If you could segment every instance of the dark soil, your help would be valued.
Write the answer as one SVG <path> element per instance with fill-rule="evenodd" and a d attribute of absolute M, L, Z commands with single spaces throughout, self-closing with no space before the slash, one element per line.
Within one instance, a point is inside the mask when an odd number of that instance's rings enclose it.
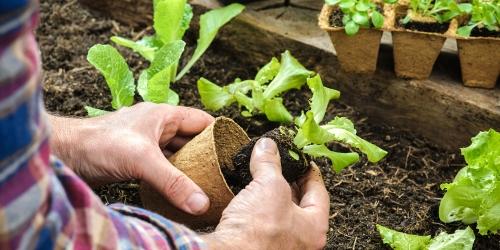
<path fill-rule="evenodd" d="M 388 151 L 388 156 L 378 164 L 370 164 L 365 160 L 336 174 L 330 170 L 330 165 L 326 159 L 316 160 L 322 171 L 331 198 L 330 225 L 327 249 L 386 249 L 374 227 L 377 223 L 410 233 L 437 235 L 441 231 L 452 232 L 456 229 L 465 227 L 462 223 L 442 224 L 438 217 L 439 200 L 443 194 L 439 187 L 441 183 L 451 181 L 457 172 L 464 164 L 458 149 L 450 152 L 429 143 L 423 138 L 409 132 L 385 125 L 374 123 L 344 104 L 337 102 L 330 106 L 325 119 L 331 119 L 337 115 L 348 117 L 354 121 L 359 135 Z M 109 37 L 114 34 L 129 37 L 136 37 L 140 34 L 150 32 L 151 28 L 145 27 L 134 29 L 89 12 L 75 1 L 55 0 L 41 0 L 42 12 L 41 25 L 37 33 L 43 58 L 45 103 L 47 111 L 68 116 L 85 116 L 84 105 L 110 110 L 110 95 L 103 78 L 85 61 L 86 50 L 96 43 L 109 43 Z M 234 78 L 251 79 L 259 68 L 234 54 L 221 41 L 216 41 L 187 76 L 172 86 L 180 93 L 182 105 L 202 108 L 196 87 L 196 80 L 202 76 L 219 83 L 231 83 Z M 137 183 L 129 182 L 111 185 L 95 190 L 105 203 L 120 202 L 140 206 Z M 278 126 L 259 118 L 249 120 L 240 116 L 238 109 L 234 106 L 212 115 L 223 115 L 233 118 L 253 136 L 259 136 Z M 285 104 L 295 116 L 303 109 L 312 94 L 307 91 L 293 91 L 285 95 Z M 489 237 L 476 237 L 476 249 L 500 249 L 500 235 Z M 120 49 L 136 74 L 144 66 L 140 59 L 127 50 Z M 191 55 L 197 34 L 189 33 L 187 37 L 188 43 L 187 55 Z M 316 62 L 311 61 L 305 66 L 312 68 Z"/>
<path fill-rule="evenodd" d="M 259 137 L 253 138 L 251 142 L 242 148 L 233 158 L 233 163 L 235 167 L 234 171 L 223 172 L 226 180 L 236 195 L 240 190 L 245 188 L 252 180 L 249 167 L 252 151 L 257 141 L 261 138 L 269 138 L 274 140 L 277 144 L 281 159 L 282 173 L 286 180 L 290 183 L 294 182 L 304 175 L 308 171 L 309 167 L 308 161 L 304 154 L 297 148 L 293 142 L 294 135 L 294 131 L 288 128 L 280 127 L 270 131 Z M 295 159 L 290 151 L 295 152 L 296 154 Z"/>
<path fill-rule="evenodd" d="M 331 15 L 330 18 L 330 25 L 333 27 L 344 27 L 344 25 L 342 21 L 344 15 L 341 10 L 337 8 L 333 10 Z M 377 6 L 377 10 L 381 13 L 384 14 L 383 9 L 381 6 Z M 370 28 L 374 27 L 373 26 L 373 25 L 370 20 Z"/>
<path fill-rule="evenodd" d="M 473 37 L 495 37 L 500 38 L 500 32 L 498 31 L 491 31 L 486 28 L 482 28 L 476 27 L 473 30 L 472 28 L 471 35 Z"/>
<path fill-rule="evenodd" d="M 402 28 L 409 30 L 425 32 L 439 33 L 443 34 L 447 31 L 449 27 L 449 23 L 439 23 L 437 22 L 433 23 L 419 22 L 415 21 L 411 21 L 405 24 L 402 23 L 403 18 L 399 19 L 398 20 L 397 25 Z"/>

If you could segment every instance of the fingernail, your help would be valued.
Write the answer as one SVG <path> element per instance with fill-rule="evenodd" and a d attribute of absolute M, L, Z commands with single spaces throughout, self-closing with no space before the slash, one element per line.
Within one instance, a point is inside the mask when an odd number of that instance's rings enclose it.
<path fill-rule="evenodd" d="M 273 154 L 276 154 L 277 152 L 277 148 L 275 143 L 272 139 L 266 138 L 262 138 L 258 140 L 257 144 L 257 148 L 261 151 Z"/>
<path fill-rule="evenodd" d="M 203 194 L 198 192 L 194 192 L 187 200 L 186 203 L 190 211 L 194 214 L 199 214 L 205 209 L 208 204 L 209 200 L 207 196 Z"/>

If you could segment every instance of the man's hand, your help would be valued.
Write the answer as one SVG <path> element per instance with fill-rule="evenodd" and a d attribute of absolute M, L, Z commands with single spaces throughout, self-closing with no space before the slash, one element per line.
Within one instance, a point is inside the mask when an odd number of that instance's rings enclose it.
<path fill-rule="evenodd" d="M 221 220 L 214 233 L 203 236 L 209 245 L 211 249 L 322 249 L 326 243 L 326 234 L 328 230 L 329 197 L 324 185 L 319 169 L 314 165 L 309 173 L 297 183 L 297 189 L 293 190 L 281 174 L 280 157 L 275 143 L 270 139 L 260 139 L 254 148 L 250 165 L 253 181 L 233 199 L 223 213 Z"/>
<path fill-rule="evenodd" d="M 203 111 L 191 108 L 141 103 L 129 108 L 123 108 L 118 111 L 97 118 L 79 119 L 62 118 L 49 116 L 53 130 L 51 145 L 55 154 L 64 161 L 80 176 L 92 185 L 136 179 L 144 180 L 153 186 L 175 205 L 186 212 L 194 214 L 201 214 L 209 208 L 209 200 L 202 190 L 191 180 L 169 162 L 164 155 L 173 153 L 179 149 L 193 137 L 214 121 L 213 117 Z"/>

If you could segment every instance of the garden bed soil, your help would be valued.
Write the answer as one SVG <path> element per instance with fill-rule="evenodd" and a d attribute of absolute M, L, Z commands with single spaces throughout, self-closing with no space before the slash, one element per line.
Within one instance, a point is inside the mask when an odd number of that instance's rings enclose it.
<path fill-rule="evenodd" d="M 332 119 L 335 115 L 346 116 L 354 121 L 361 136 L 388 151 L 386 159 L 376 164 L 370 164 L 365 160 L 337 174 L 330 170 L 330 164 L 324 159 L 316 160 L 322 171 L 331 198 L 330 225 L 328 236 L 327 249 L 386 249 L 374 227 L 377 223 L 410 233 L 435 235 L 440 231 L 452 232 L 456 229 L 465 227 L 462 223 L 443 224 L 438 217 L 439 198 L 444 194 L 438 186 L 443 182 L 450 181 L 464 164 L 458 149 L 450 152 L 431 144 L 412 133 L 372 122 L 342 103 L 337 102 L 329 107 L 326 119 Z M 128 37 L 135 37 L 152 29 L 145 27 L 132 29 L 100 16 L 89 13 L 75 1 L 42 0 L 42 17 L 37 36 L 42 52 L 44 75 L 44 90 L 46 107 L 49 112 L 69 116 L 85 116 L 84 104 L 109 110 L 111 97 L 103 79 L 85 60 L 86 51 L 95 43 L 108 43 L 111 35 L 117 34 Z M 186 77 L 172 86 L 181 95 L 181 104 L 202 108 L 196 89 L 196 80 L 202 76 L 219 83 L 229 83 L 235 78 L 249 79 L 257 72 L 257 65 L 244 64 L 217 39 L 208 51 Z M 121 202 L 141 206 L 136 181 L 105 186 L 95 190 L 105 203 Z M 213 114 L 234 118 L 252 137 L 259 136 L 277 126 L 261 119 L 249 120 L 239 116 L 239 112 L 234 106 Z M 311 93 L 294 91 L 285 95 L 285 104 L 296 116 L 306 104 Z M 475 249 L 500 249 L 500 235 L 488 237 L 477 236 Z M 135 72 L 144 67 L 140 60 L 127 50 L 120 49 Z M 196 37 L 194 33 L 189 33 L 187 54 L 191 54 Z M 307 62 L 307 67 L 311 67 L 316 62 Z"/>

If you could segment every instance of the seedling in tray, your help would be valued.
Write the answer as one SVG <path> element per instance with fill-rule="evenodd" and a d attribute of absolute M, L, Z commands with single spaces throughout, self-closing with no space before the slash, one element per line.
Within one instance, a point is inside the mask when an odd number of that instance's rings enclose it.
<path fill-rule="evenodd" d="M 441 33 L 445 32 L 447 29 L 447 25 L 443 25 L 436 30 L 427 30 L 423 27 L 418 28 L 419 26 L 428 25 L 432 25 L 436 22 L 440 24 L 447 23 L 453 18 L 471 11 L 471 4 L 467 3 L 457 3 L 456 0 L 410 0 L 409 9 L 405 17 L 401 21 L 400 19 L 401 24 L 410 29 L 415 29 L 423 31 L 435 31 Z M 414 23 L 415 27 L 410 24 Z"/>
<path fill-rule="evenodd" d="M 219 29 L 242 11 L 245 7 L 240 4 L 234 4 L 218 9 L 211 10 L 200 17 L 200 27 L 196 50 L 188 62 L 181 71 L 177 73 L 180 59 L 185 47 L 185 43 L 182 39 L 190 24 L 193 15 L 191 6 L 184 0 L 154 0 L 153 4 L 154 8 L 154 25 L 155 35 L 147 36 L 136 42 L 122 37 L 115 36 L 110 39 L 117 44 L 131 49 L 138 53 L 150 62 L 149 67 L 140 74 L 137 85 L 138 94 L 146 101 L 157 103 L 166 103 L 177 105 L 180 97 L 170 88 L 170 84 L 183 77 L 203 54 L 214 39 Z M 136 87 L 134 78 L 125 60 L 118 51 L 109 45 L 95 45 L 88 51 L 87 60 L 98 69 L 104 76 L 112 95 L 112 106 L 115 110 L 125 106 L 130 106 L 133 102 Z M 90 116 L 96 116 L 107 112 L 90 107 L 86 107 Z"/>
<path fill-rule="evenodd" d="M 337 117 L 323 125 L 319 125 L 323 120 L 330 100 L 339 98 L 340 94 L 337 90 L 325 87 L 322 82 L 320 75 L 308 70 L 297 61 L 287 50 L 281 57 L 281 62 L 274 58 L 260 70 L 254 80 L 237 81 L 224 87 L 219 86 L 203 78 L 198 81 L 198 87 L 203 104 L 209 109 L 218 110 L 236 102 L 244 109 L 241 115 L 250 116 L 257 114 L 264 114 L 269 120 L 289 124 L 293 121 L 295 126 L 283 126 L 268 132 L 261 137 L 271 138 L 277 143 L 281 157 L 283 173 L 288 182 L 292 182 L 307 172 L 309 166 L 307 157 L 327 157 L 331 161 L 333 169 L 338 172 L 346 167 L 359 161 L 359 155 L 355 152 L 335 152 L 328 147 L 331 142 L 338 142 L 347 145 L 360 151 L 365 154 L 370 162 L 377 162 L 386 156 L 387 152 L 357 136 L 353 123 L 345 117 Z M 228 170 L 224 172 L 226 179 L 235 192 L 244 187 L 251 181 L 251 176 L 248 168 L 252 149 L 259 138 L 254 138 L 250 143 L 243 147 L 233 158 L 234 170 Z M 283 99 L 277 95 L 294 88 L 300 88 L 306 84 L 313 93 L 310 103 L 310 110 L 294 119 L 283 104 Z"/>
<path fill-rule="evenodd" d="M 354 35 L 358 32 L 360 27 L 365 28 L 375 27 L 376 28 L 382 28 L 384 21 L 384 15 L 380 12 L 382 8 L 372 0 L 325 0 L 326 4 L 333 6 L 337 6 L 340 10 L 342 14 L 341 20 L 345 30 L 346 34 L 350 35 Z M 394 3 L 398 0 L 386 0 L 385 3 Z M 333 25 L 339 25 L 334 22 L 333 21 Z"/>
<path fill-rule="evenodd" d="M 488 1 L 472 0 L 472 7 L 470 11 L 470 17 L 468 21 L 461 27 L 457 29 L 457 34 L 461 36 L 468 37 L 470 36 L 472 31 L 476 29 L 479 31 L 485 29 L 498 37 L 500 32 L 500 1 L 496 0 L 492 1 Z M 487 35 L 481 35 L 484 36 L 489 36 Z"/>

